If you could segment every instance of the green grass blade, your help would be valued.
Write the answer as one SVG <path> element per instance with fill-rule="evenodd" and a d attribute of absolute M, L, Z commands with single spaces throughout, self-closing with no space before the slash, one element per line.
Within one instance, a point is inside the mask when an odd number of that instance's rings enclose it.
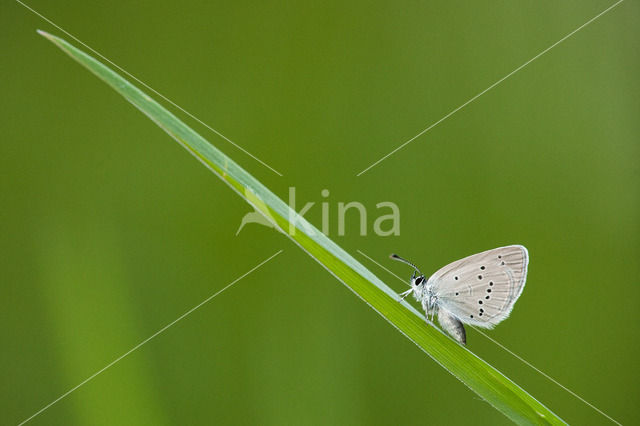
<path fill-rule="evenodd" d="M 62 39 L 44 32 L 38 32 L 104 81 L 145 114 L 219 177 L 255 208 L 273 222 L 278 229 L 290 238 L 300 247 L 433 359 L 486 401 L 516 423 L 527 424 L 565 424 L 560 418 L 493 367 L 445 335 L 438 329 L 427 325 L 421 313 L 406 303 L 398 303 L 396 294 L 385 284 L 351 256 L 295 212 L 284 202 L 237 164 L 159 104 L 122 77 L 92 57 L 74 47 Z"/>

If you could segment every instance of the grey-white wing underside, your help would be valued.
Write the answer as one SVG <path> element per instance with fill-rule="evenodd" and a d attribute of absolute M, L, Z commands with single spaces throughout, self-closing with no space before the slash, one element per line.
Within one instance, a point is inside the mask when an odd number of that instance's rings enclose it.
<path fill-rule="evenodd" d="M 440 269 L 430 277 L 428 285 L 432 285 L 437 298 L 440 310 L 455 317 L 463 323 L 469 324 L 484 328 L 491 328 L 508 317 L 516 301 L 522 292 L 526 281 L 528 261 L 528 253 L 526 247 L 519 245 L 511 245 L 490 250 L 470 256 L 452 263 Z M 450 318 L 444 318 L 445 323 L 451 323 Z"/>

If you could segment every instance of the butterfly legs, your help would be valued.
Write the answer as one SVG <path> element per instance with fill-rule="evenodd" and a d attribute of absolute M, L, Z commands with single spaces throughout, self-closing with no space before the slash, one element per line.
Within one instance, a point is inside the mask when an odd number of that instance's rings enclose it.
<path fill-rule="evenodd" d="M 413 293 L 414 289 L 412 288 L 410 288 L 410 289 L 404 292 L 400 293 L 401 298 L 397 301 L 400 302 L 404 300 L 404 299 L 412 293 Z"/>

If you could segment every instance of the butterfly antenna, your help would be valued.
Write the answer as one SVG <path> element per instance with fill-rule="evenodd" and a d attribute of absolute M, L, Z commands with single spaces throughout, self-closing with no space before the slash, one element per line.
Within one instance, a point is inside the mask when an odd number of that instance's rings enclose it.
<path fill-rule="evenodd" d="M 405 259 L 404 259 L 396 254 L 391 254 L 390 257 L 392 259 L 397 260 L 409 265 L 415 269 L 420 275 L 423 275 L 421 271 L 412 263 Z"/>

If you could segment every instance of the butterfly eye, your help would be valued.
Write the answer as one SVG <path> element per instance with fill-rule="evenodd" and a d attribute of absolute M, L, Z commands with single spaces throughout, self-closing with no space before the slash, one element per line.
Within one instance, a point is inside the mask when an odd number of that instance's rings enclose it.
<path fill-rule="evenodd" d="M 416 285 L 421 285 L 425 280 L 423 276 L 419 276 L 415 281 L 415 285 L 418 286 Z"/>

